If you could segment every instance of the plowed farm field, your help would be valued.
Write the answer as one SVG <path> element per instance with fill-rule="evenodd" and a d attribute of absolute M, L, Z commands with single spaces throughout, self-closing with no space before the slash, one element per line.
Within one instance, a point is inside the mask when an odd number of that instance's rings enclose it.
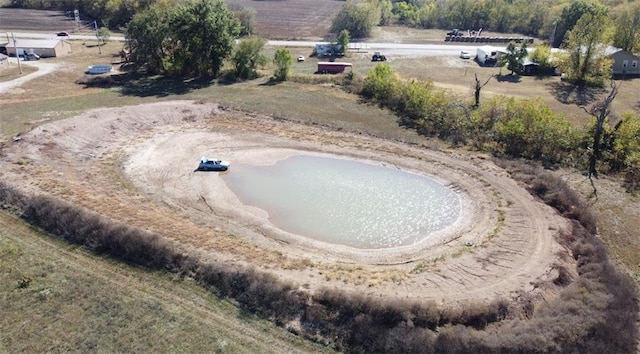
<path fill-rule="evenodd" d="M 273 39 L 323 38 L 329 35 L 329 30 L 334 16 L 345 2 L 333 0 L 295 0 L 273 1 L 238 0 L 227 0 L 226 2 L 231 9 L 252 8 L 256 10 L 255 23 L 257 34 L 263 37 Z"/>
<path fill-rule="evenodd" d="M 255 29 L 257 34 L 263 37 L 273 39 L 314 39 L 328 37 L 332 19 L 345 2 L 333 0 L 295 0 L 273 1 L 239 0 L 227 0 L 226 2 L 231 10 L 237 11 L 248 8 L 252 8 L 256 11 L 255 20 Z M 76 25 L 72 18 L 63 11 L 37 10 L 5 8 L 0 8 L 0 30 L 67 31 L 72 31 Z M 82 20 L 86 20 L 81 14 Z"/>
<path fill-rule="evenodd" d="M 4 8 L 0 8 L 0 31 L 10 30 L 31 31 L 67 31 L 71 32 L 76 26 L 73 17 L 69 17 L 64 11 L 36 10 L 26 9 Z"/>

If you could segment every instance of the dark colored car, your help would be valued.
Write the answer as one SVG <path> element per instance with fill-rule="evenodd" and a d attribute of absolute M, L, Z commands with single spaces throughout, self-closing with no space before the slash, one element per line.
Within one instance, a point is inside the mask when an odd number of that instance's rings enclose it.
<path fill-rule="evenodd" d="M 69 33 L 65 31 L 60 31 L 62 32 L 57 32 L 56 35 L 60 37 L 69 37 Z"/>

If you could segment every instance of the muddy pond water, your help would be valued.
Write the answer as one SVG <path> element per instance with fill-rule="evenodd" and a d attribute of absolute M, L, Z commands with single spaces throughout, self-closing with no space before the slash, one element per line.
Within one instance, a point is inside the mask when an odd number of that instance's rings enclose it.
<path fill-rule="evenodd" d="M 268 166 L 233 164 L 228 172 L 222 176 L 228 186 L 238 197 L 243 204 L 259 208 L 267 212 L 271 223 L 284 231 L 328 243 L 337 244 L 363 249 L 389 248 L 412 245 L 454 224 L 461 215 L 461 198 L 451 189 L 427 176 L 377 164 L 348 159 L 306 155 L 294 155 Z"/>

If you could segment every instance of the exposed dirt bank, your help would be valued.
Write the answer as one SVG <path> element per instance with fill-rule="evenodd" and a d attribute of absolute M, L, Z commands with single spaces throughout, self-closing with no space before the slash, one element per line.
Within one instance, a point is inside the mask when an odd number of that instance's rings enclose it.
<path fill-rule="evenodd" d="M 497 296 L 514 297 L 523 291 L 553 293 L 554 266 L 572 258 L 562 256 L 566 252 L 556 241 L 556 236 L 568 225 L 555 211 L 535 199 L 503 170 L 482 156 L 460 151 L 438 151 L 370 137 L 335 131 L 317 126 L 305 126 L 261 116 L 223 110 L 215 104 L 186 101 L 173 101 L 147 105 L 90 111 L 80 116 L 40 126 L 7 147 L 0 162 L 0 177 L 11 184 L 32 192 L 52 194 L 94 210 L 108 217 L 156 232 L 231 264 L 252 264 L 311 290 L 326 286 L 335 286 L 371 295 L 429 299 L 445 303 L 458 301 L 492 299 Z M 214 154 L 235 163 L 252 164 L 270 164 L 293 154 L 331 155 L 367 161 L 427 175 L 439 180 L 458 192 L 463 200 L 463 216 L 455 226 L 416 245 L 388 250 L 364 250 L 325 244 L 282 231 L 270 223 L 266 212 L 241 204 L 217 173 L 194 173 L 199 156 Z"/>

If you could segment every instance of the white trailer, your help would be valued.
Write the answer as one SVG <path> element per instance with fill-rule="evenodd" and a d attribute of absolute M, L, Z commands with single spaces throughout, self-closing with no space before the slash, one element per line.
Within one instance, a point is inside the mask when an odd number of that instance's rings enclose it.
<path fill-rule="evenodd" d="M 506 52 L 505 48 L 500 48 L 486 45 L 488 46 L 482 46 L 477 48 L 476 60 L 479 64 L 484 65 L 495 64 L 499 58 L 501 54 Z"/>

